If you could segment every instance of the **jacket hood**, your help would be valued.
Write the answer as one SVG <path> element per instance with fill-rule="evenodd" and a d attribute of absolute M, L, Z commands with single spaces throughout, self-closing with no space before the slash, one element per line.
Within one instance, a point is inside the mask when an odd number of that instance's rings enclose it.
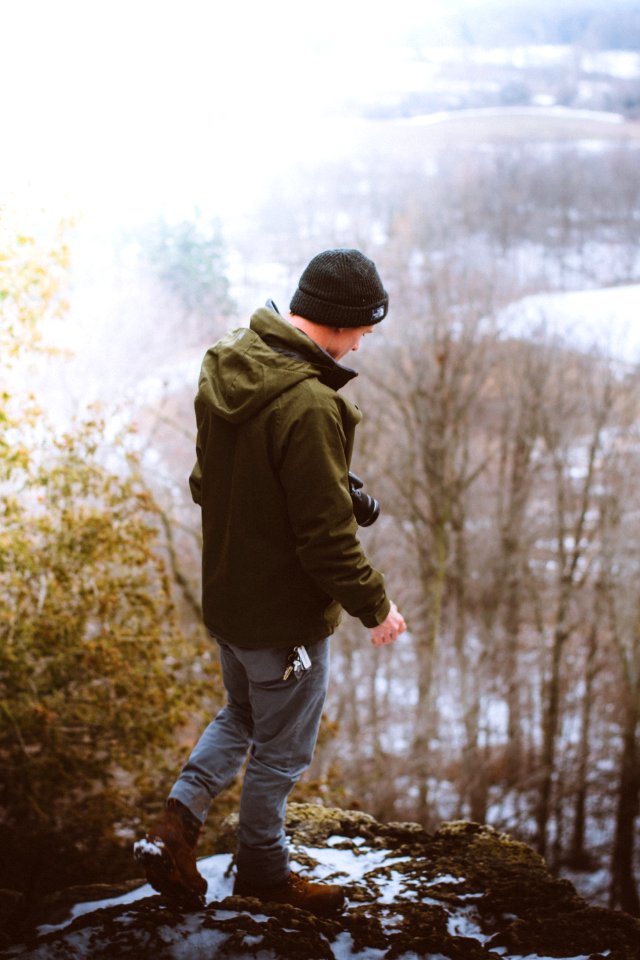
<path fill-rule="evenodd" d="M 308 378 L 315 377 L 337 390 L 355 376 L 355 372 L 339 364 L 307 336 L 274 311 L 265 307 L 256 311 L 251 318 L 249 328 L 240 328 L 229 332 L 207 351 L 202 364 L 198 388 L 198 399 L 211 408 L 215 414 L 231 422 L 240 423 L 252 417 L 278 396 Z"/>

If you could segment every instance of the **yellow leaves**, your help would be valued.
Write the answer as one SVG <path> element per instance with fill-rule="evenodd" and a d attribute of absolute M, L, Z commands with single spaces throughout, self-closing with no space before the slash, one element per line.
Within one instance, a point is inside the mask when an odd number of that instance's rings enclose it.
<path fill-rule="evenodd" d="M 7 522 L 14 518 L 22 518 L 22 511 L 19 499 L 15 496 L 11 495 L 6 495 L 3 501 L 1 514 L 5 522 Z"/>
<path fill-rule="evenodd" d="M 139 505 L 145 510 L 152 512 L 157 512 L 158 508 L 149 491 L 145 489 L 141 490 L 135 491 L 134 496 Z"/>
<path fill-rule="evenodd" d="M 6 365 L 23 350 L 35 349 L 40 339 L 40 329 L 46 318 L 63 316 L 68 307 L 63 295 L 69 263 L 69 250 L 64 238 L 69 225 L 63 223 L 44 229 L 38 237 L 19 230 L 17 215 L 11 215 L 5 210 L 0 210 L 0 363 Z"/>
<path fill-rule="evenodd" d="M 0 532 L 0 755 L 2 762 L 3 816 L 20 830 L 31 810 L 43 810 L 66 831 L 78 821 L 78 803 L 91 795 L 90 811 L 95 810 L 97 795 L 108 821 L 125 792 L 104 790 L 115 770 L 129 786 L 135 777 L 157 777 L 176 725 L 193 703 L 195 685 L 183 683 L 189 668 L 189 651 L 175 624 L 170 582 L 157 544 L 158 524 L 156 503 L 138 476 L 138 459 L 126 434 L 106 437 L 105 426 L 95 410 L 65 434 L 57 434 L 30 397 L 18 404 L 2 381 L 2 370 L 22 352 L 34 346 L 43 321 L 66 308 L 62 294 L 69 254 L 62 233 L 45 236 L 18 229 L 0 210 Z M 135 810 L 136 801 L 127 796 L 127 806 Z M 83 817 L 82 834 L 87 837 L 87 822 Z"/>

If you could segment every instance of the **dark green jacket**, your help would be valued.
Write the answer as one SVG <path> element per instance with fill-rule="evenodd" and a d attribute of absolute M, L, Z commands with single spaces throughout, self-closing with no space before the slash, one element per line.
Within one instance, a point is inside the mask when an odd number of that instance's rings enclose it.
<path fill-rule="evenodd" d="M 195 404 L 197 425 L 197 463 L 189 479 L 193 498 L 202 508 L 203 541 L 202 576 L 204 625 L 215 635 L 241 647 L 256 648 L 309 643 L 330 635 L 339 623 L 342 608 L 371 628 L 384 620 L 390 608 L 381 574 L 371 567 L 358 540 L 347 479 L 356 426 L 362 416 L 356 407 L 336 391 L 356 374 L 338 364 L 312 340 L 273 311 L 263 307 L 252 316 L 250 327 L 229 332 L 208 351 L 203 362 Z"/>

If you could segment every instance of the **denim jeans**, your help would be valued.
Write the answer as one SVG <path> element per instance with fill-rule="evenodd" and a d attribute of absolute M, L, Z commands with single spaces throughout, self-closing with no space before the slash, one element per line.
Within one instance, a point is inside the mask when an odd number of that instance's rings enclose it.
<path fill-rule="evenodd" d="M 256 650 L 243 649 L 219 640 L 222 675 L 228 702 L 201 735 L 170 794 L 183 803 L 204 823 L 211 801 L 238 775 L 249 750 L 249 759 L 244 778 L 240 803 L 238 845 L 236 860 L 238 874 L 244 879 L 266 885 L 276 884 L 285 880 L 289 873 L 289 859 L 284 827 L 286 803 L 289 793 L 311 761 L 317 738 L 329 675 L 329 638 L 306 646 L 313 664 L 297 681 L 293 674 L 283 681 L 288 651 L 283 648 Z"/>

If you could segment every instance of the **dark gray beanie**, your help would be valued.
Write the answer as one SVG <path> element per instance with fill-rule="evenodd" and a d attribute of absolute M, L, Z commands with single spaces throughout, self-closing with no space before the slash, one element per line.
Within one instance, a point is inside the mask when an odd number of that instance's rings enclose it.
<path fill-rule="evenodd" d="M 338 328 L 368 326 L 378 323 L 386 316 L 388 308 L 388 295 L 383 286 L 374 263 L 362 253 L 354 249 L 332 249 L 319 254 L 311 260 L 301 275 L 297 289 L 290 303 L 291 312 L 316 323 Z"/>

